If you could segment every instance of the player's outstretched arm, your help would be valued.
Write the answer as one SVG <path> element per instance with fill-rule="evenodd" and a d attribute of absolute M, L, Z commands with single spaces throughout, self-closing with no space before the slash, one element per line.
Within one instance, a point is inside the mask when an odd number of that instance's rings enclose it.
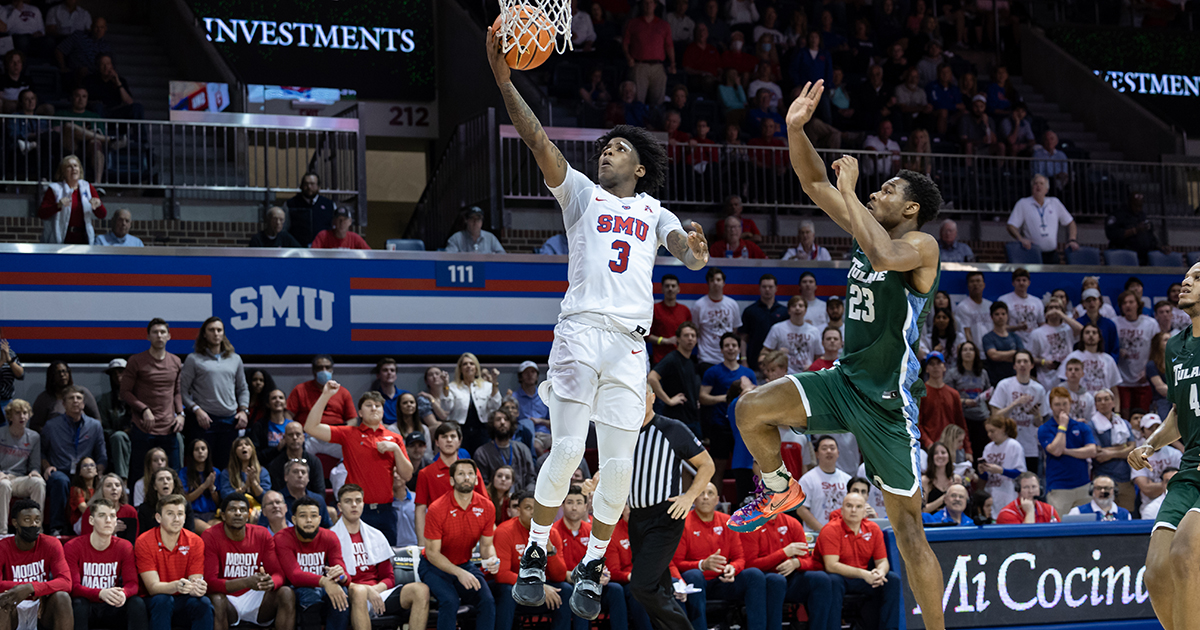
<path fill-rule="evenodd" d="M 701 226 L 692 221 L 692 233 L 686 233 L 681 230 L 676 230 L 668 234 L 666 244 L 668 250 L 671 254 L 684 263 L 689 270 L 699 270 L 707 264 L 709 258 L 708 245 Z"/>
<path fill-rule="evenodd" d="M 503 43 L 501 37 L 489 27 L 486 38 L 486 48 L 488 60 L 503 97 L 507 111 L 517 132 L 532 152 L 548 186 L 559 187 L 565 179 L 568 167 L 567 162 L 559 150 L 549 139 L 537 118 L 511 82 L 511 70 L 505 60 L 502 48 Z"/>
<path fill-rule="evenodd" d="M 1127 457 L 1127 461 L 1134 470 L 1140 470 L 1146 468 L 1149 464 L 1148 460 L 1151 455 L 1167 445 L 1179 440 L 1181 436 L 1178 425 L 1177 409 L 1173 406 L 1167 417 L 1146 442 L 1146 444 L 1131 451 Z"/>
<path fill-rule="evenodd" d="M 818 105 L 823 91 L 823 80 L 818 80 L 815 84 L 807 83 L 801 93 L 790 105 L 785 121 L 787 129 L 790 160 L 805 193 L 832 219 L 847 232 L 851 230 L 844 202 L 840 193 L 828 180 L 826 166 L 805 134 L 804 125 L 810 120 Z"/>
<path fill-rule="evenodd" d="M 853 156 L 843 156 L 832 165 L 838 177 L 837 187 L 843 199 L 850 225 L 848 229 L 870 261 L 873 269 L 877 271 L 911 271 L 923 267 L 936 267 L 939 255 L 937 243 L 930 235 L 915 229 L 895 240 L 860 202 L 855 189 L 859 172 L 858 162 Z M 887 182 L 884 187 L 895 185 Z"/>

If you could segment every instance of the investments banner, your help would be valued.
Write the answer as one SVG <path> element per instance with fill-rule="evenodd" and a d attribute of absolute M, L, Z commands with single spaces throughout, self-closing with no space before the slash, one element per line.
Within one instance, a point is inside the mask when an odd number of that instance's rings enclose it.
<path fill-rule="evenodd" d="M 356 252 L 296 250 L 225 250 L 146 248 L 142 249 L 0 245 L 0 323 L 5 338 L 18 340 L 21 355 L 83 354 L 124 355 L 145 349 L 147 321 L 159 316 L 172 324 L 171 352 L 189 352 L 199 325 L 209 316 L 221 317 L 238 352 L 248 355 L 308 355 L 316 352 L 360 356 L 455 355 L 465 351 L 492 357 L 528 358 L 548 355 L 568 277 L 565 257 L 460 255 L 440 253 Z M 758 299 L 760 276 L 770 273 L 778 279 L 780 301 L 796 293 L 801 273 L 814 273 L 820 296 L 844 295 L 848 263 L 822 263 L 812 266 L 774 261 L 714 261 L 726 274 L 724 293 L 744 308 Z M 984 270 L 990 300 L 1011 291 L 1011 267 L 1000 265 L 947 265 L 939 285 L 957 300 L 966 293 L 965 271 L 976 268 Z M 693 273 L 667 257 L 654 271 L 655 284 L 667 272 L 682 280 L 681 302 L 689 305 L 707 292 L 704 269 Z M 1077 303 L 1084 271 L 1054 272 L 1034 271 L 1031 293 L 1039 296 L 1062 286 Z M 1182 269 L 1168 272 L 1144 270 L 1145 295 L 1155 300 L 1184 275 Z M 1122 290 L 1127 274 L 1111 273 L 1101 277 L 1102 292 L 1113 299 Z"/>

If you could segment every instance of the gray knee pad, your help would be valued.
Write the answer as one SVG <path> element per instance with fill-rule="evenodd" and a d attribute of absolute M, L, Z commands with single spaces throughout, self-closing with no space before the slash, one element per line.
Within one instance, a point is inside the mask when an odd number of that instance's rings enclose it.
<path fill-rule="evenodd" d="M 599 483 L 593 501 L 593 514 L 597 520 L 610 525 L 614 524 L 620 519 L 629 494 L 633 468 L 632 459 L 622 459 L 612 458 L 602 464 Z"/>
<path fill-rule="evenodd" d="M 561 505 L 568 492 L 572 476 L 578 467 L 585 449 L 585 438 L 572 436 L 554 439 L 552 448 L 538 476 L 535 489 L 535 498 L 538 503 L 545 506 L 554 507 Z"/>

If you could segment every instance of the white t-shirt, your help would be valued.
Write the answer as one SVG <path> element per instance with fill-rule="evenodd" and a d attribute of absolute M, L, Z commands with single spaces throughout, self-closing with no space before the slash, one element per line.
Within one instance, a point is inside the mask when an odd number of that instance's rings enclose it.
<path fill-rule="evenodd" d="M 872 483 L 870 487 L 868 504 L 875 509 L 877 519 L 884 519 L 888 518 L 882 491 Z M 865 463 L 859 465 L 856 476 L 867 479 Z"/>
<path fill-rule="evenodd" d="M 870 150 L 879 153 L 878 158 L 874 155 L 860 155 L 863 165 L 863 174 L 870 175 L 874 174 L 883 175 L 890 175 L 899 170 L 901 146 L 894 140 L 890 138 L 885 142 L 876 135 L 868 135 L 864 143 L 864 149 Z"/>
<path fill-rule="evenodd" d="M 756 80 L 750 83 L 747 89 L 747 94 L 756 97 L 759 89 L 766 89 L 771 95 L 771 100 L 768 108 L 773 111 L 778 109 L 779 104 L 782 99 L 782 90 L 780 86 L 774 82 L 768 81 Z"/>
<path fill-rule="evenodd" d="M 1073 222 L 1073 217 L 1056 197 L 1046 196 L 1040 206 L 1032 196 L 1020 199 L 1014 206 L 1007 223 L 1018 229 L 1023 236 L 1039 246 L 1044 252 L 1058 249 L 1058 226 L 1065 226 Z"/>
<path fill-rule="evenodd" d="M 1010 438 L 998 445 L 989 441 L 983 452 L 983 460 L 1006 469 L 1026 470 L 1025 457 L 1025 450 L 1017 440 Z M 993 514 L 998 514 L 999 510 L 1017 498 L 1018 492 L 1015 486 L 1015 480 L 1002 474 L 989 474 L 985 488 L 994 500 Z"/>
<path fill-rule="evenodd" d="M 669 233 L 683 228 L 674 214 L 663 208 L 656 199 L 644 193 L 625 199 L 616 198 L 575 169 L 568 167 L 564 183 L 551 190 L 562 207 L 570 255 L 568 269 L 569 285 L 561 304 L 560 320 L 583 312 L 609 316 L 634 333 L 639 326 L 647 332 L 651 325 L 654 303 L 652 274 L 659 246 L 664 246 Z"/>
<path fill-rule="evenodd" d="M 814 250 L 806 250 L 798 246 L 787 249 L 781 260 L 802 260 L 831 261 L 831 256 L 829 252 L 825 247 L 821 247 L 814 244 Z"/>
<path fill-rule="evenodd" d="M 59 34 L 63 36 L 69 35 L 77 31 L 85 31 L 90 29 L 92 25 L 92 15 L 81 6 L 77 6 L 74 12 L 68 10 L 65 3 L 51 7 L 45 14 L 45 21 L 47 25 L 57 25 L 59 29 Z"/>
<path fill-rule="evenodd" d="M 764 342 L 764 348 L 772 350 L 786 349 L 788 356 L 788 367 L 789 373 L 798 373 L 807 371 L 816 356 L 823 354 L 823 348 L 821 340 L 821 332 L 814 326 L 806 323 L 799 326 L 793 324 L 789 319 L 773 324 Z"/>
<path fill-rule="evenodd" d="M 135 482 L 132 495 L 132 505 L 135 507 L 139 507 L 144 502 L 145 496 L 144 478 Z"/>
<path fill-rule="evenodd" d="M 571 38 L 573 47 L 582 47 L 585 43 L 595 41 L 597 37 L 590 14 L 586 11 L 577 11 L 572 15 L 571 26 Z"/>
<path fill-rule="evenodd" d="M 1121 386 L 1129 387 L 1146 385 L 1145 369 L 1149 359 L 1151 339 L 1160 331 L 1156 320 L 1146 315 L 1141 315 L 1132 323 L 1123 316 L 1115 319 L 1122 357 L 1118 365 L 1121 378 Z"/>
<path fill-rule="evenodd" d="M 1017 296 L 1015 292 L 1009 292 L 998 299 L 1007 305 L 1009 314 L 1009 325 L 1014 325 L 1026 324 L 1026 330 L 1013 331 L 1021 340 L 1023 345 L 1028 349 L 1032 333 L 1036 328 L 1045 322 L 1043 302 L 1029 293 L 1023 298 Z"/>
<path fill-rule="evenodd" d="M 818 329 L 818 331 L 823 331 L 828 323 L 827 305 L 825 301 L 815 297 L 813 300 L 806 301 L 807 307 L 805 321 Z"/>
<path fill-rule="evenodd" d="M 1167 493 L 1165 492 L 1149 502 L 1142 503 L 1140 513 L 1142 520 L 1155 521 L 1164 501 Z"/>
<path fill-rule="evenodd" d="M 1131 474 L 1131 478 L 1148 478 L 1151 482 L 1158 483 L 1162 480 L 1164 470 L 1169 467 L 1179 468 L 1183 454 L 1173 446 L 1168 445 L 1151 455 L 1148 459 L 1148 466 L 1140 470 L 1134 470 Z"/>
<path fill-rule="evenodd" d="M 31 34 L 39 32 L 45 33 L 45 27 L 42 14 L 39 8 L 26 2 L 20 10 L 10 5 L 3 7 L 4 20 L 8 27 L 8 35 Z"/>
<path fill-rule="evenodd" d="M 1062 363 L 1059 368 L 1058 374 L 1061 379 L 1066 380 L 1065 370 L 1067 362 L 1073 359 L 1079 359 L 1083 364 L 1083 376 L 1080 381 L 1080 385 L 1088 391 L 1093 393 L 1103 389 L 1116 387 L 1121 379 L 1117 364 L 1108 353 L 1100 352 L 1091 352 L 1080 350 L 1073 350 Z"/>
<path fill-rule="evenodd" d="M 849 474 L 857 470 L 857 467 L 861 465 L 862 461 L 856 437 L 851 433 L 834 433 L 829 435 L 837 442 L 839 449 L 839 457 L 836 464 L 837 468 Z"/>
<path fill-rule="evenodd" d="M 1191 322 L 1191 318 L 1181 309 L 1177 307 L 1173 307 L 1172 329 L 1184 330 Z"/>
<path fill-rule="evenodd" d="M 1026 348 L 1034 355 L 1036 366 L 1041 358 L 1050 361 L 1061 362 L 1072 350 L 1074 340 L 1072 328 L 1067 323 L 1061 323 L 1056 327 L 1046 323 L 1034 330 L 1030 337 L 1029 344 Z M 1037 379 L 1048 391 L 1061 382 L 1056 369 L 1044 369 L 1039 366 L 1037 370 Z"/>
<path fill-rule="evenodd" d="M 815 467 L 800 478 L 799 483 L 807 498 L 804 504 L 823 527 L 828 522 L 830 512 L 841 508 L 851 476 L 838 468 L 831 474 L 826 473 L 819 467 Z"/>
<path fill-rule="evenodd" d="M 1104 297 L 1099 310 L 1099 316 L 1114 320 L 1119 317 L 1109 302 L 1107 297 Z M 1074 315 L 1077 320 L 1086 314 L 1086 310 L 1082 304 L 1074 306 Z"/>
<path fill-rule="evenodd" d="M 981 303 L 977 304 L 968 297 L 964 299 L 955 306 L 953 311 L 955 320 L 961 331 L 971 328 L 973 342 L 981 348 L 983 336 L 992 331 L 993 327 L 990 312 L 992 301 L 983 298 Z"/>
<path fill-rule="evenodd" d="M 1082 388 L 1081 382 L 1081 391 L 1072 391 L 1065 381 L 1061 385 L 1070 392 L 1071 400 L 1071 408 L 1070 415 L 1074 418 L 1091 418 L 1095 412 L 1094 397 L 1092 393 Z"/>
<path fill-rule="evenodd" d="M 720 337 L 727 332 L 736 332 L 742 325 L 741 310 L 736 301 L 731 298 L 723 296 L 720 302 L 713 302 L 707 294 L 697 300 L 691 309 L 694 321 L 699 326 L 699 335 L 697 348 L 699 352 L 699 360 L 703 363 L 715 364 L 724 361 L 720 349 Z"/>
<path fill-rule="evenodd" d="M 1045 388 L 1033 378 L 1026 384 L 1021 384 L 1016 376 L 1003 379 L 996 387 L 989 401 L 989 405 L 997 409 L 1002 409 L 1026 394 L 1032 396 L 1033 402 L 1015 407 L 1007 415 L 1017 423 L 1018 433 L 1017 440 L 1023 448 L 1026 457 L 1037 457 L 1039 453 L 1037 431 L 1043 420 L 1043 416 L 1049 413 L 1050 408 Z"/>

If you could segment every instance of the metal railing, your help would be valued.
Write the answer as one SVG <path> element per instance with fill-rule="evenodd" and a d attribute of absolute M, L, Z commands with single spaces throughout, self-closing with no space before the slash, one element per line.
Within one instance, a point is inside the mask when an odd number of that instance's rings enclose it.
<path fill-rule="evenodd" d="M 405 231 L 405 238 L 424 240 L 427 248 L 441 247 L 454 228 L 464 207 L 479 205 L 487 215 L 486 228 L 497 230 L 501 227 L 500 198 L 497 192 L 497 175 L 495 110 L 490 108 L 474 118 L 460 124 L 442 152 Z"/>
<path fill-rule="evenodd" d="M 1047 174 L 1052 183 L 1050 194 L 1060 197 L 1075 216 L 1102 217 L 1115 208 L 1127 206 L 1129 193 L 1142 193 L 1145 212 L 1154 219 L 1200 221 L 1196 214 L 1200 199 L 1200 169 L 1199 165 L 1082 160 L 1063 162 L 1023 158 L 903 153 L 895 157 L 872 151 L 822 149 L 818 151 L 828 166 L 842 155 L 853 155 L 860 160 L 859 196 L 865 198 L 902 167 L 928 174 L 939 186 L 948 209 L 957 213 L 1008 215 L 1017 200 L 1030 195 L 1030 182 L 1035 173 Z M 714 145 L 668 145 L 669 164 L 666 187 L 656 195 L 668 206 L 715 206 L 733 193 L 742 196 L 745 204 L 783 213 L 817 207 L 802 191 L 785 147 Z M 500 127 L 500 193 L 506 201 L 553 200 L 529 152 L 510 126 Z M 568 130 L 574 133 L 552 138 L 569 162 L 595 180 L 597 167 L 593 156 L 593 135 L 599 136 L 603 130 Z"/>
<path fill-rule="evenodd" d="M 226 192 L 228 198 L 273 200 L 276 193 L 297 191 L 302 175 L 311 169 L 321 176 L 323 194 L 341 202 L 366 198 L 357 120 L 342 118 L 319 119 L 321 128 L 316 128 L 311 119 L 303 122 L 276 116 L 277 122 L 192 122 L 0 115 L 0 185 L 25 185 L 59 180 L 59 164 L 66 155 L 76 155 L 83 166 L 83 178 L 107 189 L 161 190 L 169 197 L 205 192 Z"/>

